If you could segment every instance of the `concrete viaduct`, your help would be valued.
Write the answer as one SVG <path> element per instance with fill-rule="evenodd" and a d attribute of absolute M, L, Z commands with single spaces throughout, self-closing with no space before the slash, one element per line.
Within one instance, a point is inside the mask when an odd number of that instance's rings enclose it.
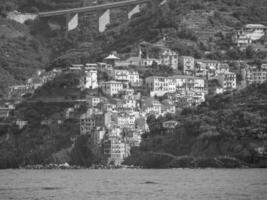
<path fill-rule="evenodd" d="M 79 13 L 93 12 L 97 12 L 98 14 L 99 32 L 104 32 L 106 28 L 106 27 L 110 22 L 110 10 L 127 6 L 132 6 L 132 8 L 128 13 L 128 19 L 131 19 L 132 16 L 137 13 L 140 12 L 140 6 L 143 4 L 148 4 L 152 3 L 153 0 L 127 0 L 123 1 L 122 1 L 110 3 L 91 6 L 77 8 L 60 10 L 44 12 L 41 12 L 37 15 L 41 18 L 57 16 L 64 15 L 66 18 L 67 26 L 67 30 L 70 31 L 77 28 L 78 24 Z M 164 0 L 158 5 L 162 5 L 168 1 Z"/>

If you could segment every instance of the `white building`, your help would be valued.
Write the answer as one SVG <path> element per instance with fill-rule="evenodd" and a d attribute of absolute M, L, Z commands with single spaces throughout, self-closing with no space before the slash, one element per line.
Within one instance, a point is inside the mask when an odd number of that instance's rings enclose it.
<path fill-rule="evenodd" d="M 204 78 L 191 76 L 181 75 L 175 75 L 175 76 L 168 77 L 173 80 L 175 84 L 175 89 L 178 90 L 188 90 L 201 91 L 205 91 L 205 82 Z"/>
<path fill-rule="evenodd" d="M 135 116 L 128 113 L 118 113 L 113 115 L 113 119 L 116 125 L 122 128 L 127 128 L 134 127 L 135 123 Z"/>
<path fill-rule="evenodd" d="M 94 129 L 96 125 L 95 119 L 93 119 L 92 114 L 87 112 L 87 113 L 82 114 L 80 117 L 80 134 L 83 135 L 92 135 Z"/>
<path fill-rule="evenodd" d="M 145 98 L 147 99 L 142 99 L 141 101 L 141 105 L 142 111 L 143 111 L 145 115 L 151 114 L 155 114 L 156 116 L 161 115 L 162 110 L 162 106 L 160 102 L 158 100 L 150 98 Z"/>
<path fill-rule="evenodd" d="M 141 61 L 141 66 L 143 67 L 147 67 L 152 66 L 155 62 L 155 64 L 160 65 L 161 64 L 161 60 L 156 58 L 142 58 Z"/>
<path fill-rule="evenodd" d="M 119 91 L 123 90 L 123 83 L 116 81 L 107 81 L 109 82 L 104 82 L 102 85 L 102 90 L 104 93 L 109 95 L 112 96 L 119 93 Z"/>
<path fill-rule="evenodd" d="M 138 72 L 133 70 L 119 69 L 114 69 L 111 74 L 111 75 L 115 80 L 120 81 L 125 81 L 129 82 L 129 83 L 134 85 L 138 85 L 140 81 L 139 74 Z"/>
<path fill-rule="evenodd" d="M 209 79 L 213 79 L 220 73 L 230 72 L 229 71 L 229 65 L 226 63 L 222 63 L 218 61 L 214 60 L 206 60 L 198 59 L 197 61 L 196 59 L 195 74 L 197 76 L 202 77 L 206 77 Z"/>
<path fill-rule="evenodd" d="M 167 93 L 171 93 L 175 92 L 176 88 L 175 86 L 175 82 L 171 79 L 167 77 L 157 76 L 150 76 L 152 77 L 147 77 L 145 81 L 146 87 L 150 93 L 150 95 L 151 97 L 156 96 L 162 96 Z"/>
<path fill-rule="evenodd" d="M 254 42 L 258 40 L 259 40 L 266 35 L 267 27 L 261 24 L 246 24 L 248 25 L 244 26 L 242 30 L 237 32 L 233 39 L 234 43 L 241 49 L 243 50 L 245 49 Z"/>
<path fill-rule="evenodd" d="M 139 85 L 140 84 L 140 80 L 139 73 L 137 71 L 129 70 L 128 78 L 128 82 L 129 81 L 131 85 Z"/>
<path fill-rule="evenodd" d="M 121 139 L 117 137 L 109 137 L 109 139 L 105 140 L 104 143 L 104 155 L 108 157 L 110 162 L 112 162 L 116 165 L 120 165 L 124 159 L 130 155 L 130 146 L 127 144 L 121 141 Z"/>
<path fill-rule="evenodd" d="M 125 69 L 115 69 L 113 70 L 112 70 L 111 74 L 112 78 L 118 81 L 128 81 L 128 79 L 129 71 Z"/>
<path fill-rule="evenodd" d="M 247 82 L 245 83 L 249 85 L 254 83 L 255 84 L 261 84 L 267 80 L 267 70 L 250 69 L 243 69 L 241 70 L 242 76 L 242 78 Z"/>
<path fill-rule="evenodd" d="M 98 87 L 97 74 L 97 69 L 95 67 L 91 67 L 87 66 L 85 68 L 85 75 L 81 77 L 80 81 L 80 85 L 82 89 L 94 89 Z"/>
<path fill-rule="evenodd" d="M 228 73 L 224 73 L 218 74 L 217 78 L 220 85 L 223 89 L 225 91 L 231 91 L 237 88 L 236 79 L 236 74 L 231 72 L 226 72 Z"/>
<path fill-rule="evenodd" d="M 87 102 L 90 107 L 95 107 L 101 102 L 101 98 L 100 97 L 90 96 L 86 96 L 86 98 Z"/>
<path fill-rule="evenodd" d="M 169 49 L 165 49 L 160 53 L 159 58 L 162 65 L 166 65 L 174 69 L 175 70 L 179 69 L 178 68 L 178 53 L 176 53 L 176 52 Z"/>
<path fill-rule="evenodd" d="M 255 41 L 261 39 L 266 33 L 267 27 L 261 24 L 247 24 L 243 29 L 244 35 L 245 33 L 247 37 L 248 37 L 253 41 Z"/>
<path fill-rule="evenodd" d="M 193 57 L 189 56 L 181 56 L 179 59 L 179 69 L 184 73 L 182 74 L 191 75 L 194 73 L 195 59 Z"/>

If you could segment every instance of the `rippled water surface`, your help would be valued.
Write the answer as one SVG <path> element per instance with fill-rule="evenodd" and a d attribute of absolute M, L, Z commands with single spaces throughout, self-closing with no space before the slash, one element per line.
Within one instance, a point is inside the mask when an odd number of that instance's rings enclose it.
<path fill-rule="evenodd" d="M 126 170 L 120 169 L 118 170 L 0 170 L 0 200 L 12 199 L 25 200 L 86 200 L 90 199 L 97 200 L 165 200 L 174 200 L 178 199 L 185 200 L 245 200 L 249 199 L 256 200 L 262 200 L 267 199 L 267 169 L 229 169 L 225 170 L 207 169 L 181 169 L 159 170 Z"/>

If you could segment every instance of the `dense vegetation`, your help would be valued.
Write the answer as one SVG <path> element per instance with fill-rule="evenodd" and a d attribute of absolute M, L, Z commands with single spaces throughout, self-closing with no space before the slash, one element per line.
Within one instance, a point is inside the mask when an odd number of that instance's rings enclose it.
<path fill-rule="evenodd" d="M 49 61 L 49 51 L 35 38 L 31 36 L 27 27 L 18 23 L 4 19 L 0 16 L 0 26 L 1 24 L 0 33 L 0 97 L 6 94 L 8 85 L 15 84 L 23 83 L 26 79 L 35 74 L 37 69 L 44 68 Z"/>
<path fill-rule="evenodd" d="M 90 138 L 86 137 L 79 138 L 80 134 L 79 120 L 74 118 L 65 120 L 66 109 L 74 106 L 74 102 L 70 101 L 62 102 L 53 101 L 47 102 L 47 98 L 57 98 L 71 100 L 72 95 L 80 95 L 80 91 L 76 88 L 77 84 L 77 74 L 63 74 L 45 85 L 36 92 L 34 96 L 18 105 L 15 112 L 18 119 L 29 121 L 28 125 L 21 130 L 14 124 L 4 126 L 0 125 L 0 152 L 2 156 L 0 158 L 0 168 L 10 168 L 17 167 L 22 165 L 35 164 L 62 163 L 66 162 L 79 165 L 88 166 L 92 163 L 93 155 L 87 143 L 90 143 Z M 85 112 L 84 106 L 82 104 L 80 108 L 76 110 L 81 113 Z M 6 122 L 12 123 L 12 118 Z M 85 156 L 87 160 L 83 160 Z M 75 141 L 77 137 L 77 143 Z"/>
<path fill-rule="evenodd" d="M 127 163 L 139 165 L 146 167 L 168 167 L 174 159 L 158 159 L 152 156 L 150 152 L 168 153 L 176 156 L 180 156 L 187 161 L 196 158 L 211 158 L 223 156 L 228 156 L 236 158 L 244 162 L 252 165 L 261 163 L 257 158 L 256 148 L 267 146 L 267 92 L 267 83 L 257 86 L 253 85 L 244 90 L 237 92 L 222 94 L 209 99 L 196 109 L 185 109 L 182 113 L 175 116 L 171 116 L 161 117 L 157 119 L 153 116 L 149 117 L 147 121 L 151 131 L 145 135 L 141 147 L 132 152 L 132 156 L 128 159 Z M 171 130 L 167 130 L 162 127 L 162 122 L 167 120 L 174 120 L 178 122 L 177 128 Z M 179 161 L 177 166 L 180 166 Z"/>

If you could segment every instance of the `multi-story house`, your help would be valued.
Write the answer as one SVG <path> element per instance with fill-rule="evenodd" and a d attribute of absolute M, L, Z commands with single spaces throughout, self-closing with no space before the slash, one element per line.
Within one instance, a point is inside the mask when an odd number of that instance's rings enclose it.
<path fill-rule="evenodd" d="M 129 83 L 133 86 L 140 86 L 141 82 L 139 75 L 139 74 L 138 72 L 133 70 L 129 70 L 128 79 Z"/>
<path fill-rule="evenodd" d="M 169 99 L 176 105 L 176 108 L 183 108 L 200 105 L 201 103 L 205 101 L 205 92 L 197 91 L 189 90 L 191 91 L 177 91 L 176 93 L 172 94 L 168 94 L 167 97 Z"/>
<path fill-rule="evenodd" d="M 242 30 L 237 32 L 233 38 L 233 42 L 242 50 L 246 49 L 246 48 L 254 42 L 258 40 L 259 40 L 266 35 L 266 33 L 267 27 L 261 24 L 248 24 L 244 26 Z"/>
<path fill-rule="evenodd" d="M 89 107 L 95 107 L 101 102 L 101 98 L 100 97 L 92 96 L 86 96 L 87 104 L 88 102 Z"/>
<path fill-rule="evenodd" d="M 167 77 L 155 76 L 150 76 L 152 77 L 147 77 L 145 81 L 146 85 L 146 87 L 150 93 L 151 98 L 152 97 L 157 96 L 162 96 L 167 93 L 171 93 L 175 92 L 176 88 L 175 86 L 175 82 L 171 79 Z"/>
<path fill-rule="evenodd" d="M 245 33 L 241 31 L 238 31 L 234 37 L 233 36 L 233 41 L 237 46 L 237 48 L 238 46 L 240 50 L 245 50 L 248 46 L 252 44 L 252 39 Z"/>
<path fill-rule="evenodd" d="M 267 80 L 267 70 L 249 69 L 242 69 L 242 72 L 245 79 L 247 85 L 254 84 L 252 83 L 257 84 L 261 84 Z"/>
<path fill-rule="evenodd" d="M 111 113 L 107 112 L 108 113 L 98 112 L 94 112 L 93 110 L 89 109 L 88 110 L 88 111 L 80 116 L 80 133 L 83 135 L 87 134 L 91 135 L 93 132 L 97 127 L 108 128 L 111 124 Z"/>
<path fill-rule="evenodd" d="M 135 116 L 128 113 L 117 113 L 112 115 L 113 119 L 113 120 L 117 126 L 121 127 L 122 128 L 127 128 L 134 127 L 135 123 Z"/>
<path fill-rule="evenodd" d="M 179 68 L 182 72 L 183 74 L 188 75 L 193 75 L 195 70 L 195 59 L 193 57 L 187 56 L 182 56 L 180 57 L 179 58 Z"/>
<path fill-rule="evenodd" d="M 128 81 L 128 79 L 129 71 L 125 69 L 114 69 L 111 73 L 112 78 L 116 80 L 117 81 Z"/>
<path fill-rule="evenodd" d="M 102 91 L 106 94 L 112 96 L 119 93 L 119 91 L 123 90 L 124 88 L 124 87 L 123 83 L 116 81 L 110 81 L 102 83 Z"/>
<path fill-rule="evenodd" d="M 204 78 L 191 76 L 179 75 L 175 75 L 175 76 L 168 77 L 175 82 L 175 91 L 178 90 L 190 90 L 201 91 L 205 91 L 205 82 Z"/>
<path fill-rule="evenodd" d="M 130 146 L 127 144 L 121 141 L 122 140 L 118 137 L 110 137 L 104 141 L 104 155 L 108 157 L 109 161 L 109 163 L 113 163 L 115 165 L 120 165 L 123 161 L 124 159 L 130 155 Z"/>
<path fill-rule="evenodd" d="M 160 52 L 159 56 L 160 62 L 162 65 L 165 65 L 170 67 L 174 69 L 175 70 L 179 69 L 178 68 L 178 53 L 176 53 L 176 52 L 169 49 L 165 49 L 161 52 Z"/>
<path fill-rule="evenodd" d="M 247 24 L 243 29 L 243 31 L 247 36 L 248 37 L 253 41 L 261 39 L 266 33 L 267 27 L 261 24 Z"/>
<path fill-rule="evenodd" d="M 85 67 L 85 73 L 82 77 L 81 75 L 80 84 L 81 89 L 94 89 L 98 87 L 97 75 L 97 71 L 95 67 L 89 67 L 89 63 L 88 66 Z"/>
<path fill-rule="evenodd" d="M 85 113 L 80 116 L 80 134 L 83 135 L 90 135 L 92 134 L 95 127 L 96 127 L 96 123 L 95 120 L 92 115 L 88 113 Z"/>
<path fill-rule="evenodd" d="M 141 63 L 140 63 L 142 67 L 148 67 L 153 65 L 154 64 L 160 65 L 161 64 L 161 60 L 156 58 L 142 58 L 141 61 Z"/>
<path fill-rule="evenodd" d="M 226 72 L 228 73 L 224 73 L 218 74 L 217 79 L 220 85 L 223 89 L 225 91 L 231 91 L 237 88 L 236 79 L 236 74 L 231 72 Z"/>
<path fill-rule="evenodd" d="M 125 97 L 121 100 L 117 102 L 117 108 L 127 109 L 131 109 L 134 110 L 137 106 L 137 101 L 132 97 L 134 96 L 130 97 L 127 96 Z"/>
<path fill-rule="evenodd" d="M 209 79 L 215 79 L 218 74 L 221 73 L 229 72 L 229 65 L 225 63 L 222 63 L 218 61 L 214 60 L 206 60 L 198 59 L 200 60 L 196 60 L 195 73 L 195 75 L 201 77 L 205 77 Z"/>
<path fill-rule="evenodd" d="M 111 72 L 111 74 L 112 78 L 116 80 L 117 81 L 124 81 L 128 82 L 132 85 L 139 85 L 140 81 L 139 74 L 137 71 L 131 70 L 120 69 L 116 69 Z"/>
<path fill-rule="evenodd" d="M 141 101 L 141 108 L 145 115 L 154 114 L 157 116 L 161 115 L 162 107 L 161 103 L 157 100 L 152 98 L 143 98 Z"/>

